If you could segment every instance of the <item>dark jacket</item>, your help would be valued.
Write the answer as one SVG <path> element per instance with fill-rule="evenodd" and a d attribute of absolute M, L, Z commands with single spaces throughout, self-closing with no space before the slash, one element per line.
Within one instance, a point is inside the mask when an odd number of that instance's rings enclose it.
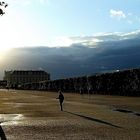
<path fill-rule="evenodd" d="M 63 102 L 64 98 L 63 94 L 59 94 L 59 101 L 62 102 Z"/>

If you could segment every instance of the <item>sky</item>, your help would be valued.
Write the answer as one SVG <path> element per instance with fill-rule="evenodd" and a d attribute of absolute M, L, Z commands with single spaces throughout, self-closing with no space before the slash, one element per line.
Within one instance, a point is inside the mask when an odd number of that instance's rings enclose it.
<path fill-rule="evenodd" d="M 10 5 L 4 9 L 6 15 L 0 16 L 0 29 L 1 33 L 0 35 L 1 47 L 1 51 L 7 48 L 15 47 L 34 46 L 70 46 L 73 42 L 72 37 L 77 37 L 90 36 L 101 35 L 106 33 L 127 32 L 131 32 L 140 29 L 140 12 L 139 8 L 140 4 L 140 0 L 119 0 L 115 1 L 109 0 L 5 0 Z"/>
<path fill-rule="evenodd" d="M 0 16 L 0 79 L 2 79 L 4 70 L 19 69 L 43 69 L 51 73 L 53 79 L 58 78 L 76 76 L 120 69 L 139 68 L 140 66 L 139 59 L 140 61 L 140 9 L 139 11 L 140 4 L 140 0 L 68 0 L 5 0 L 8 4 L 8 8 L 0 7 L 6 13 L 2 16 Z"/>

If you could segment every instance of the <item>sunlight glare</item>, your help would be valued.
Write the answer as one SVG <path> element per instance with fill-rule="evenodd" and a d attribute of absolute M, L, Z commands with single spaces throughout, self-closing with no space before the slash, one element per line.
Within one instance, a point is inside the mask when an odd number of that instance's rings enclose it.
<path fill-rule="evenodd" d="M 1 31 L 0 36 L 0 55 L 1 57 L 4 53 L 5 55 L 5 52 L 12 48 L 16 45 L 18 40 L 19 40 L 19 36 L 16 30 L 15 29 L 16 25 L 13 25 L 11 22 L 11 18 L 7 16 L 3 17 L 1 17 L 0 20 L 0 33 Z"/>

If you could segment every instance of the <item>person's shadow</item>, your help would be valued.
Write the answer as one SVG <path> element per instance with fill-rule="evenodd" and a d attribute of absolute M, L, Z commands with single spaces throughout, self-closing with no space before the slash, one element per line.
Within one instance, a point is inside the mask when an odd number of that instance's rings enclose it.
<path fill-rule="evenodd" d="M 65 112 L 73 115 L 78 116 L 87 120 L 88 120 L 100 123 L 108 125 L 114 127 L 119 128 L 123 128 L 119 126 L 113 124 L 99 119 L 93 118 L 86 116 L 74 113 L 67 111 L 63 111 Z"/>
<path fill-rule="evenodd" d="M 6 136 L 0 124 L 0 139 L 3 140 L 7 140 Z"/>

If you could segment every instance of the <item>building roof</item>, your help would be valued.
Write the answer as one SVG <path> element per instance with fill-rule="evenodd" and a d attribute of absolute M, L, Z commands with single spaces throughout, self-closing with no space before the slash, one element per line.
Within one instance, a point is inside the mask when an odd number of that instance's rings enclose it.
<path fill-rule="evenodd" d="M 50 74 L 45 71 L 41 70 L 13 70 L 11 71 L 5 71 L 8 72 L 10 74 L 25 74 L 26 76 L 26 74 L 30 75 L 34 75 L 35 73 L 35 75 L 40 74 L 46 74 L 44 75 L 48 74 L 46 75 Z"/>

